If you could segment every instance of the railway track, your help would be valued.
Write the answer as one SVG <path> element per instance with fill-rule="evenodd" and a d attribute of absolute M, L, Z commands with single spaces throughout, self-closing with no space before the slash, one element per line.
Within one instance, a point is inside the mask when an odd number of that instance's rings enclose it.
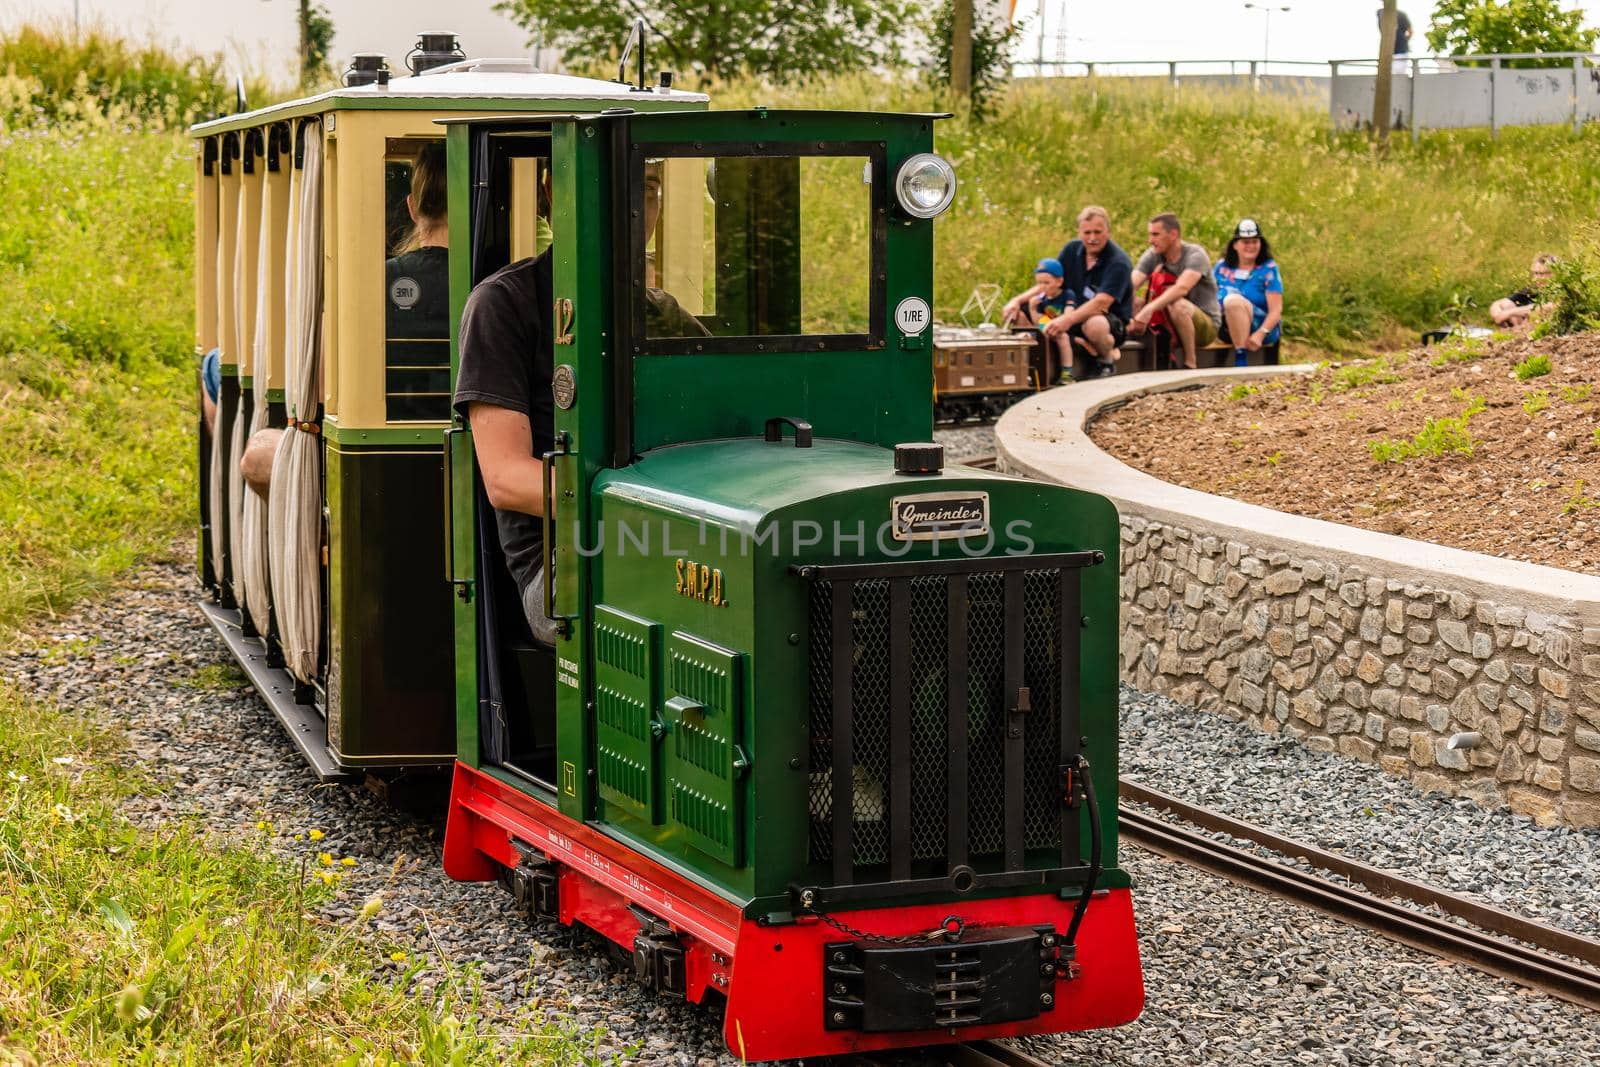
<path fill-rule="evenodd" d="M 1364 926 L 1411 946 L 1598 1011 L 1600 1003 L 1600 942 L 1550 927 L 1347 858 L 1183 802 L 1137 783 L 1121 782 L 1121 797 L 1163 809 L 1206 830 L 1218 831 L 1326 869 L 1366 889 L 1327 879 L 1124 806 L 1119 807 L 1119 832 L 1126 839 L 1230 879 L 1305 904 L 1353 924 Z M 1477 925 L 1469 928 L 1437 914 L 1417 910 L 1401 900 L 1435 908 Z"/>

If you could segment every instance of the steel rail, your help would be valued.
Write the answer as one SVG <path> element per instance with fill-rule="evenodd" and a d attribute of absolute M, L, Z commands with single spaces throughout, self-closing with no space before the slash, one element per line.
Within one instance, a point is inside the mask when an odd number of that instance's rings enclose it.
<path fill-rule="evenodd" d="M 1295 857 L 1388 896 L 1403 898 L 1424 906 L 1436 907 L 1489 931 L 1600 967 L 1600 941 L 1513 914 L 1503 910 L 1303 842 L 1187 802 L 1125 778 L 1119 782 L 1121 798 L 1166 810 L 1188 823 L 1250 841 L 1281 854 Z"/>
<path fill-rule="evenodd" d="M 1308 905 L 1347 922 L 1362 925 L 1425 952 L 1451 959 L 1593 1010 L 1600 1010 L 1600 972 L 1495 935 L 1414 910 L 1399 902 L 1366 894 L 1224 843 L 1123 806 L 1119 810 L 1119 829 L 1124 837 L 1157 852 L 1245 884 Z"/>

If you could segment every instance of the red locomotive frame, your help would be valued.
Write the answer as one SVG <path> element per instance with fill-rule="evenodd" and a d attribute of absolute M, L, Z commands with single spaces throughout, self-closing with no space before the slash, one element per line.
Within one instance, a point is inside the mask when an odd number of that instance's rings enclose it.
<path fill-rule="evenodd" d="M 670 924 L 684 948 L 685 996 L 698 1004 L 713 990 L 727 996 L 723 1035 L 732 1052 L 749 1062 L 1119 1026 L 1138 1017 L 1145 998 L 1130 890 L 1107 890 L 1093 896 L 1077 938 L 1078 977 L 1058 981 L 1055 1003 L 1036 1017 L 1019 1022 L 941 1030 L 876 1033 L 824 1030 L 821 960 L 824 946 L 842 935 L 813 918 L 769 927 L 743 915 L 739 905 L 487 774 L 457 762 L 444 846 L 444 871 L 456 880 L 489 881 L 522 862 L 528 846 L 558 867 L 560 923 L 581 923 L 628 949 L 642 925 L 630 904 Z M 1049 924 L 1065 930 L 1076 903 L 1053 893 L 962 902 L 959 909 L 968 928 Z M 952 909 L 949 901 L 941 903 L 834 913 L 835 920 L 886 936 L 923 932 L 938 926 Z"/>

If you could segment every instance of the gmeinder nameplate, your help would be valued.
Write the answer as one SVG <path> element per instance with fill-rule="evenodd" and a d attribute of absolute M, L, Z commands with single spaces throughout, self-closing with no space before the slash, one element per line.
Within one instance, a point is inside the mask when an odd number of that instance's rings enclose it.
<path fill-rule="evenodd" d="M 989 495 L 985 492 L 951 492 L 894 497 L 891 502 L 892 535 L 896 541 L 923 541 L 989 535 Z"/>

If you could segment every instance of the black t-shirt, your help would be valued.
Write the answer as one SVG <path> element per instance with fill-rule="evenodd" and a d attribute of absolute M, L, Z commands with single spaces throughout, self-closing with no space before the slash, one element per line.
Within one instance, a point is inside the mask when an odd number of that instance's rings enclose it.
<path fill-rule="evenodd" d="M 521 260 L 488 277 L 473 290 L 463 311 L 460 332 L 460 364 L 454 398 L 455 407 L 466 419 L 469 402 L 480 401 L 528 415 L 534 456 L 552 448 L 554 409 L 551 387 L 553 370 L 552 275 L 549 251 L 536 258 Z M 511 574 L 519 589 L 525 591 L 542 563 L 542 521 L 539 517 L 496 509 L 499 538 Z"/>
<path fill-rule="evenodd" d="M 1533 289 L 1525 288 L 1509 294 L 1508 298 L 1514 306 L 1525 307 L 1535 305 L 1537 298 L 1537 294 Z"/>
<path fill-rule="evenodd" d="M 1128 255 L 1114 241 L 1108 241 L 1092 269 L 1087 267 L 1087 252 L 1081 240 L 1073 239 L 1063 247 L 1058 257 L 1064 268 L 1064 282 L 1069 301 L 1075 305 L 1083 304 L 1096 295 L 1107 292 L 1113 297 L 1112 312 L 1125 324 L 1132 318 L 1132 263 Z"/>
<path fill-rule="evenodd" d="M 1408 17 L 1404 11 L 1396 11 L 1394 51 L 1396 55 L 1409 53 L 1409 37 L 1411 30 L 1411 25 Z M 1380 8 L 1376 14 L 1381 26 L 1383 12 Z"/>

